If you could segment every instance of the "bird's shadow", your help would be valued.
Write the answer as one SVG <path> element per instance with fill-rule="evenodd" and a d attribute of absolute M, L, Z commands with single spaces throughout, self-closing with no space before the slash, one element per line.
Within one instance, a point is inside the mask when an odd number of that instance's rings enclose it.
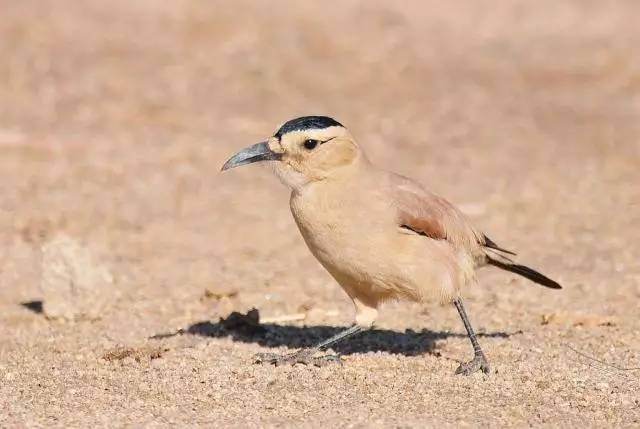
<path fill-rule="evenodd" d="M 212 338 L 221 338 L 228 337 L 235 341 L 258 344 L 264 347 L 275 348 L 284 346 L 291 349 L 297 349 L 311 347 L 324 340 L 344 330 L 346 328 L 320 325 L 316 326 L 298 326 L 271 324 L 260 324 L 257 310 L 251 310 L 248 314 L 232 313 L 226 318 L 221 318 L 219 322 L 203 321 L 192 324 L 188 327 L 171 333 L 154 335 L 150 339 L 161 339 L 179 335 L 194 335 Z M 408 329 L 403 332 L 381 329 L 373 329 L 336 344 L 331 347 L 336 353 L 343 355 L 372 352 L 383 352 L 408 356 L 415 356 L 427 353 L 439 355 L 435 347 L 437 341 L 449 338 L 466 338 L 465 334 L 446 331 L 433 331 L 425 329 L 418 331 Z M 478 337 L 507 338 L 514 334 L 502 332 L 478 333 Z"/>

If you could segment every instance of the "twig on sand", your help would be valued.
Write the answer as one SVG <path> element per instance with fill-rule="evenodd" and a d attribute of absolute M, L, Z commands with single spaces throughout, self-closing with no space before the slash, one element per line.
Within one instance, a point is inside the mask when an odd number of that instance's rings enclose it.
<path fill-rule="evenodd" d="M 565 348 L 566 347 L 578 355 L 607 367 L 613 368 L 620 371 L 635 371 L 640 370 L 640 367 L 624 367 L 614 364 L 609 363 L 586 354 L 574 348 L 568 344 L 565 344 Z"/>

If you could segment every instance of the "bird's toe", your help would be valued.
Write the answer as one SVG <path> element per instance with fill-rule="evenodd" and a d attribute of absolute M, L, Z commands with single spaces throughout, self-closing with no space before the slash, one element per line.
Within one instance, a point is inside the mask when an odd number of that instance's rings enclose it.
<path fill-rule="evenodd" d="M 344 365 L 340 355 L 325 355 L 321 356 L 312 358 L 312 364 L 318 367 L 322 367 L 334 364 L 341 366 Z"/>
<path fill-rule="evenodd" d="M 490 370 L 490 366 L 487 359 L 483 354 L 480 354 L 475 356 L 473 360 L 465 363 L 461 363 L 456 370 L 454 374 L 459 374 L 467 376 L 479 371 L 481 371 L 485 374 L 489 374 Z"/>
<path fill-rule="evenodd" d="M 259 364 L 269 364 L 277 366 L 290 365 L 303 364 L 305 365 L 314 364 L 313 351 L 314 350 L 304 349 L 294 353 L 277 354 L 275 353 L 259 353 L 254 356 L 254 363 Z"/>
<path fill-rule="evenodd" d="M 257 353 L 252 358 L 254 364 L 270 364 L 277 365 L 278 361 L 284 356 L 274 353 Z"/>
<path fill-rule="evenodd" d="M 269 364 L 277 366 L 288 365 L 294 365 L 298 364 L 309 365 L 320 367 L 326 366 L 332 364 L 337 364 L 342 365 L 342 361 L 339 355 L 326 355 L 317 357 L 313 356 L 316 351 L 315 349 L 304 349 L 297 352 L 285 354 L 265 353 L 259 353 L 253 356 L 253 362 L 256 364 Z"/>

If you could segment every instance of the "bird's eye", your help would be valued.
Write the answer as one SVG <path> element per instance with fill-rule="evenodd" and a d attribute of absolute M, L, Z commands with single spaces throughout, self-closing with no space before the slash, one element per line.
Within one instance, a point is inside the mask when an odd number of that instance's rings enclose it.
<path fill-rule="evenodd" d="M 318 140 L 308 139 L 306 140 L 305 140 L 303 144 L 306 149 L 311 150 L 315 148 L 318 144 L 319 142 Z"/>

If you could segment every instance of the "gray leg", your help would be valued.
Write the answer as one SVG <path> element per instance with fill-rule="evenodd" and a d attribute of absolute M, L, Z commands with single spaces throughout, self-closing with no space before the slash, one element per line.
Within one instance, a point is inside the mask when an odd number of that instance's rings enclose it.
<path fill-rule="evenodd" d="M 273 364 L 277 366 L 285 364 L 295 365 L 296 363 L 309 364 L 313 364 L 317 366 L 322 366 L 327 363 L 341 363 L 339 356 L 335 355 L 329 355 L 317 357 L 313 357 L 314 354 L 355 334 L 361 332 L 364 328 L 358 325 L 355 325 L 319 343 L 312 347 L 306 349 L 302 349 L 296 352 L 282 355 L 271 353 L 260 353 L 254 356 L 255 363 L 266 363 Z"/>
<path fill-rule="evenodd" d="M 321 342 L 312 348 L 319 350 L 322 350 L 347 338 L 361 332 L 364 328 L 359 325 L 353 325 L 353 326 L 333 336 L 328 339 Z"/>
<path fill-rule="evenodd" d="M 486 374 L 491 370 L 487 359 L 482 351 L 464 308 L 461 298 L 458 299 L 454 300 L 454 304 L 459 313 L 473 347 L 474 353 L 474 358 L 470 362 L 462 363 L 460 364 L 455 373 L 458 374 L 469 375 L 480 370 Z"/>

